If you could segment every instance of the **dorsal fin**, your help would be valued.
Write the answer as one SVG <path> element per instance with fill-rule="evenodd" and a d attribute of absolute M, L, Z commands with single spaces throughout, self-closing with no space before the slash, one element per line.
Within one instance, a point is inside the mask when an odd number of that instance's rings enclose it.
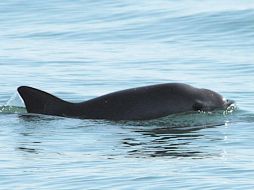
<path fill-rule="evenodd" d="M 17 89 L 19 93 L 24 101 L 28 113 L 36 113 L 50 115 L 64 116 L 66 111 L 64 110 L 68 110 L 69 104 L 71 104 L 59 98 L 48 93 L 31 87 L 26 86 L 22 86 Z"/>

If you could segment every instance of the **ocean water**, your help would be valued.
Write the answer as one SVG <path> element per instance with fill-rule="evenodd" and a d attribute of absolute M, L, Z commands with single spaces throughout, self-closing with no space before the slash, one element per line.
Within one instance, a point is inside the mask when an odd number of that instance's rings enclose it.
<path fill-rule="evenodd" d="M 186 0 L 176 1 L 172 0 L 136 1 L 103 0 L 99 1 L 83 0 L 66 1 L 54 0 L 36 1 L 10 0 L 0 2 L 0 124 L 0 189 L 161 189 L 254 189 L 254 107 L 254 2 L 250 0 L 241 1 L 217 0 L 212 1 Z M 116 122 L 101 120 L 85 120 L 48 116 L 27 114 L 24 105 L 17 95 L 17 86 L 29 85 L 49 92 L 68 101 L 79 102 L 111 92 L 128 88 L 167 82 L 180 82 L 217 91 L 227 98 L 235 100 L 237 108 L 228 112 L 180 114 L 151 121 L 129 122 Z"/>

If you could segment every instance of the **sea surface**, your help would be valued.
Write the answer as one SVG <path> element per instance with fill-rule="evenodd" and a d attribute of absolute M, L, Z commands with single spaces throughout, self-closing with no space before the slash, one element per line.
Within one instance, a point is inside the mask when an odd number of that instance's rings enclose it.
<path fill-rule="evenodd" d="M 254 20 L 254 0 L 203 0 L 150 0 L 120 0 L 48 0 L 42 1 L 8 0 L 0 2 L 0 159 L 0 189 L 37 190 L 45 189 L 69 190 L 92 189 L 191 189 L 195 190 L 214 189 L 254 189 Z M 225 97 L 236 101 L 235 107 L 231 110 L 205 113 L 184 113 L 149 121 L 131 122 L 124 121 L 116 122 L 101 120 L 86 120 L 40 115 L 27 114 L 23 103 L 17 93 L 17 87 L 24 85 L 35 87 L 51 93 L 65 100 L 79 102 L 118 90 L 147 85 L 169 82 L 183 82 L 197 87 L 211 89 L 220 93 Z"/>

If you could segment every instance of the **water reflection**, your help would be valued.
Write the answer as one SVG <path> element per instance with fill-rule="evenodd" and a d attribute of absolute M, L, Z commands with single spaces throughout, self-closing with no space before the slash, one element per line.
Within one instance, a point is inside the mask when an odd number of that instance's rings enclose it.
<path fill-rule="evenodd" d="M 119 156 L 119 151 L 121 156 L 142 157 L 169 157 L 198 159 L 209 157 L 218 156 L 221 152 L 213 148 L 216 143 L 224 140 L 224 135 L 213 135 L 220 130 L 215 129 L 227 124 L 231 119 L 231 115 L 224 115 L 220 112 L 215 113 L 192 113 L 178 114 L 155 120 L 134 122 L 113 122 L 102 120 L 82 120 L 30 114 L 24 114 L 18 115 L 23 126 L 22 130 L 20 129 L 19 133 L 22 141 L 17 145 L 17 150 L 29 153 L 37 153 L 41 150 L 37 150 L 38 146 L 30 142 L 35 142 L 38 138 L 44 141 L 48 138 L 47 144 L 57 142 L 56 139 L 62 139 L 61 143 L 65 143 L 75 135 L 80 137 L 82 143 L 86 144 L 85 139 L 88 139 L 88 135 L 92 135 L 92 139 L 99 143 L 96 146 L 103 151 L 97 154 L 110 154 L 111 158 L 113 153 L 109 150 L 115 149 L 113 155 Z M 89 149 L 96 149 L 94 144 Z M 207 131 L 212 130 L 211 136 Z M 120 146 L 116 143 L 120 141 Z M 112 147 L 107 146 L 112 143 Z M 77 146 L 73 143 L 72 147 Z M 39 147 L 43 145 L 42 143 Z"/>
<path fill-rule="evenodd" d="M 18 147 L 17 146 L 16 150 L 21 151 L 27 153 L 39 154 L 39 150 L 34 148 L 20 147 L 22 146 Z"/>
<path fill-rule="evenodd" d="M 17 134 L 16 138 L 15 136 L 16 144 L 15 150 L 17 151 L 26 157 L 28 153 L 29 154 L 34 154 L 38 155 L 45 152 L 45 139 L 50 136 L 55 135 L 56 130 L 56 126 L 58 126 L 58 122 L 61 122 L 61 117 L 48 116 L 44 115 L 36 114 L 30 114 L 22 113 L 17 115 L 19 122 L 20 127 L 15 129 L 15 133 Z"/>
<path fill-rule="evenodd" d="M 45 122 L 47 123 L 53 120 L 59 120 L 63 118 L 61 117 L 47 115 L 37 114 L 27 113 L 29 114 L 19 114 L 18 116 L 21 121 L 30 122 L 41 122 L 45 123 Z"/>
<path fill-rule="evenodd" d="M 221 113 L 208 115 L 209 114 L 188 114 L 176 115 L 165 118 L 161 120 L 157 120 L 146 122 L 136 123 L 136 127 L 131 127 L 132 131 L 137 134 L 130 138 L 124 138 L 122 141 L 122 145 L 129 150 L 127 151 L 129 156 L 140 157 L 175 157 L 179 158 L 188 157 L 195 159 L 196 158 L 202 158 L 214 156 L 217 152 L 210 151 L 208 147 L 204 143 L 204 141 L 213 141 L 214 139 L 206 140 L 206 134 L 202 132 L 203 129 L 214 128 L 220 126 L 224 126 L 228 120 Z M 213 137 L 218 141 L 223 140 L 223 137 Z M 126 124 L 131 124 L 127 122 Z"/>

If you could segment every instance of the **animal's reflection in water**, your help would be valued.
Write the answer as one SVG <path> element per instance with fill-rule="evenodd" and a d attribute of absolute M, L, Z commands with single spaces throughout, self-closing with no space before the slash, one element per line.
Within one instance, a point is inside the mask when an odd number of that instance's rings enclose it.
<path fill-rule="evenodd" d="M 111 131 L 106 130 L 108 124 L 124 130 L 124 135 L 121 136 L 120 141 L 120 147 L 119 144 L 114 147 L 116 152 L 120 150 L 121 156 L 142 157 L 169 157 L 184 158 L 186 157 L 196 159 L 211 157 L 221 154 L 210 149 L 216 145 L 216 141 L 222 141 L 224 138 L 215 134 L 207 135 L 206 130 L 214 130 L 215 132 L 226 123 L 230 120 L 230 116 L 226 116 L 219 112 L 215 113 L 191 113 L 179 114 L 155 120 L 134 122 L 120 122 L 96 121 L 91 121 L 93 125 L 102 127 L 105 132 L 114 133 L 111 135 L 118 135 Z M 39 125 L 40 123 L 58 121 L 65 118 L 44 116 L 42 115 L 23 115 L 19 117 L 24 121 L 25 121 L 33 125 L 35 122 Z M 86 126 L 76 128 L 78 129 L 82 129 L 82 134 L 87 132 Z M 29 152 L 33 152 L 22 147 L 18 150 Z M 122 154 L 121 150 L 125 150 L 126 155 Z M 102 123 L 108 123 L 102 126 Z"/>
<path fill-rule="evenodd" d="M 184 115 L 168 117 L 163 120 L 159 120 L 150 122 L 136 123 L 137 127 L 131 127 L 133 132 L 138 133 L 132 137 L 126 138 L 122 140 L 122 145 L 126 148 L 131 149 L 127 151 L 129 156 L 140 157 L 175 157 L 180 158 L 187 157 L 195 159 L 200 158 L 211 157 L 217 154 L 212 151 L 209 151 L 209 147 L 205 147 L 208 146 L 201 143 L 204 141 L 214 141 L 212 140 L 220 141 L 224 139 L 221 137 L 214 136 L 213 139 L 207 139 L 206 134 L 202 132 L 204 130 L 225 125 L 227 119 L 219 114 L 210 116 L 206 114 L 189 114 Z"/>

